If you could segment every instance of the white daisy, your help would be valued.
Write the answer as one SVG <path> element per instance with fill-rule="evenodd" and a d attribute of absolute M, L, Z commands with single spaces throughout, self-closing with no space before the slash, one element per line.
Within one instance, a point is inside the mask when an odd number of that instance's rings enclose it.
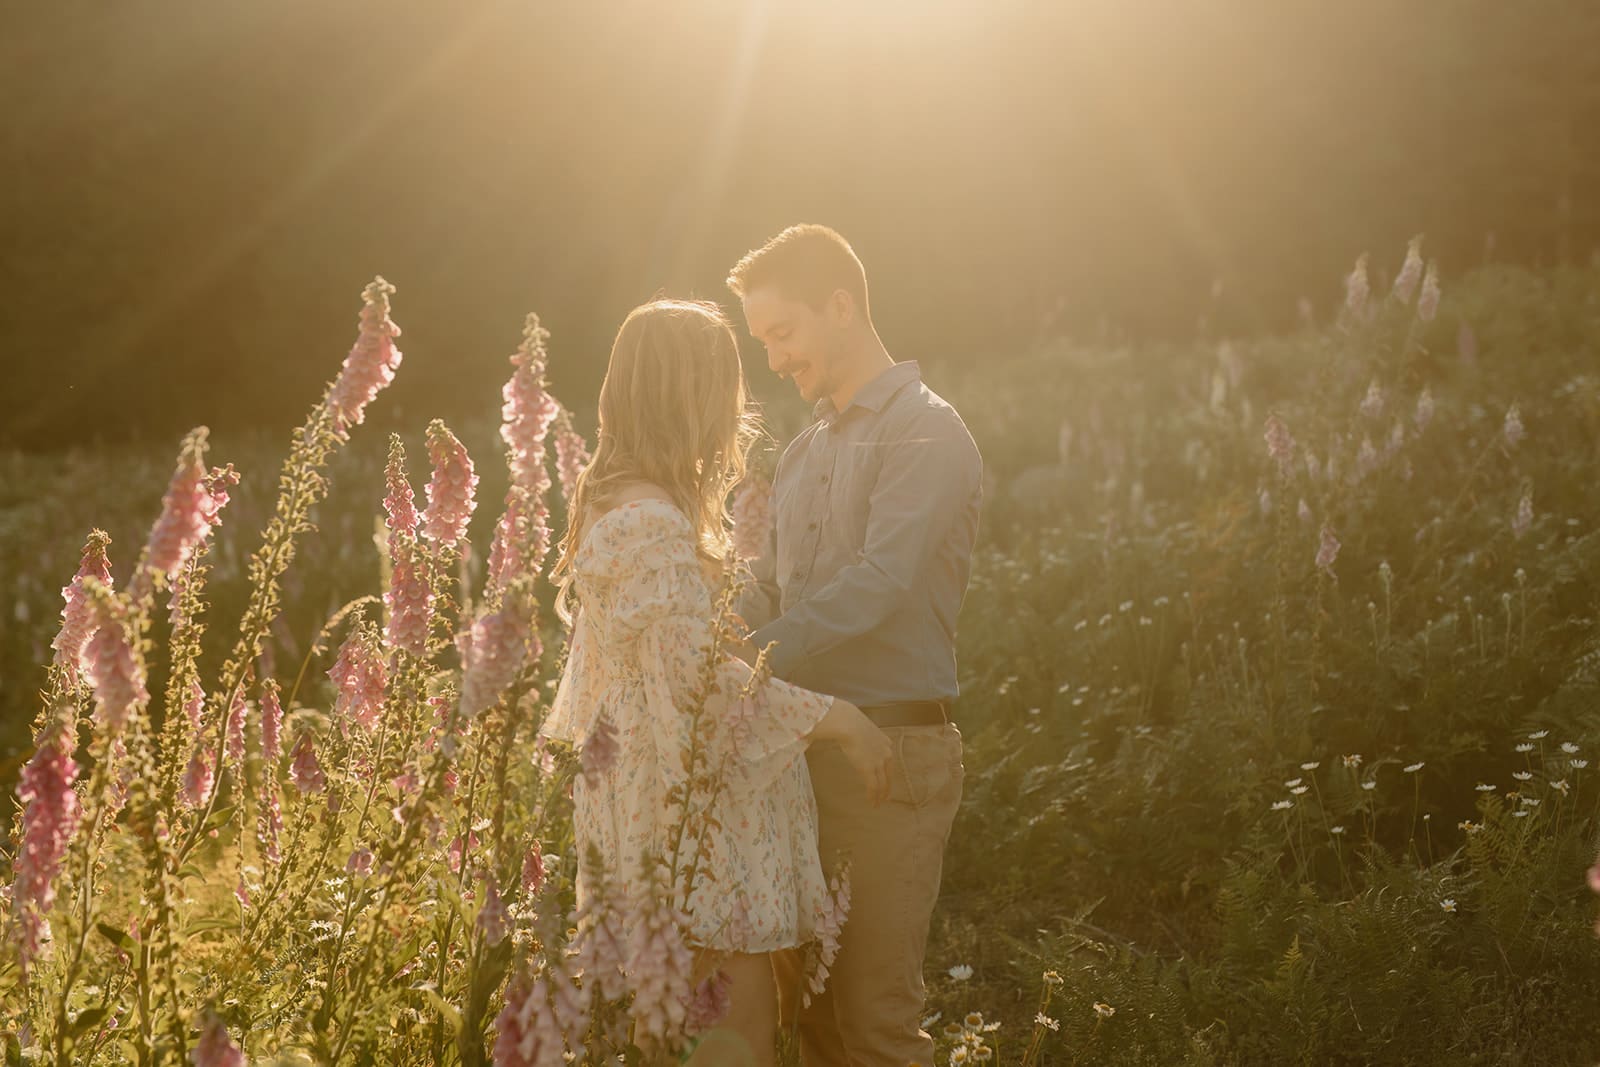
<path fill-rule="evenodd" d="M 965 964 L 957 964 L 949 969 L 947 973 L 951 978 L 957 981 L 967 981 L 973 976 L 974 972 L 972 966 Z"/>

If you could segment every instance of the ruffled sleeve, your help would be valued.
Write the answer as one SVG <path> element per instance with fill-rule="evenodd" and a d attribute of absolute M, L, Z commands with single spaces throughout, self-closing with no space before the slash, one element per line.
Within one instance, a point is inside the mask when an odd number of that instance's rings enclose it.
<path fill-rule="evenodd" d="M 586 610 L 580 608 L 574 616 L 565 662 L 551 705 L 538 730 L 540 736 L 577 745 L 590 735 L 599 716 L 606 682 L 591 652 L 591 639 Z"/>
<path fill-rule="evenodd" d="M 763 789 L 805 754 L 805 737 L 831 706 L 833 698 L 771 678 L 745 698 L 740 694 L 750 686 L 753 670 L 730 652 L 721 652 L 707 675 L 715 609 L 696 554 L 692 527 L 681 511 L 663 501 L 644 501 L 606 527 L 598 526 L 590 533 L 602 535 L 589 562 L 613 585 L 607 624 L 590 636 L 602 642 L 585 649 L 585 655 L 615 657 L 621 671 L 637 671 L 644 706 L 615 713 L 644 715 L 665 785 L 681 782 L 691 743 L 696 704 L 703 686 L 710 681 L 697 741 L 713 773 L 719 773 L 732 793 Z"/>

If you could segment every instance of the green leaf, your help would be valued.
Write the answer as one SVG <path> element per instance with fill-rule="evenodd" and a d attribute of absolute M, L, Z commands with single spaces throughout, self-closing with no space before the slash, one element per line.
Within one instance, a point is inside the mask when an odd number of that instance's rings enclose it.
<path fill-rule="evenodd" d="M 240 929 L 240 924 L 236 919 L 220 918 L 202 918 L 187 924 L 184 929 L 185 936 L 216 930 L 236 930 Z"/>
<path fill-rule="evenodd" d="M 203 833 L 223 825 L 231 818 L 236 806 L 231 805 L 215 809 L 207 819 L 200 831 Z"/>
<path fill-rule="evenodd" d="M 445 1001 L 431 982 L 414 987 L 423 993 L 448 1024 L 452 1037 L 459 1035 L 462 1027 L 462 1018 L 459 1010 Z"/>
<path fill-rule="evenodd" d="M 138 944 L 127 931 L 104 922 L 100 922 L 95 925 L 98 932 L 113 944 L 131 956 L 137 955 L 138 950 Z"/>
<path fill-rule="evenodd" d="M 108 1007 L 102 1006 L 81 1012 L 69 1026 L 69 1034 L 74 1038 L 78 1037 L 100 1023 L 109 1015 Z"/>

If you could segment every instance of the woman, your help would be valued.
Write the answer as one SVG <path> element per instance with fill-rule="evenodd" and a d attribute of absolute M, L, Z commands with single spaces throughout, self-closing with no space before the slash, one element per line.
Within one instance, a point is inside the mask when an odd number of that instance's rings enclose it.
<path fill-rule="evenodd" d="M 615 738 L 615 754 L 574 783 L 575 831 L 580 855 L 596 844 L 614 876 L 632 881 L 644 855 L 665 858 L 681 847 L 673 788 L 682 784 L 694 705 L 712 636 L 713 596 L 731 552 L 727 496 L 745 472 L 746 453 L 756 433 L 732 328 L 713 304 L 661 299 L 634 309 L 619 329 L 600 394 L 597 451 L 576 484 L 553 578 L 561 585 L 561 615 L 573 628 L 566 666 L 542 733 L 583 747 L 600 730 Z M 730 980 L 730 1011 L 722 1024 L 746 1039 L 758 1065 L 775 1063 L 776 991 L 768 953 L 812 940 L 823 913 L 826 887 L 817 849 L 816 810 L 803 753 L 813 741 L 837 742 L 879 801 L 888 794 L 891 747 L 886 735 L 850 703 L 768 678 L 750 701 L 738 699 L 753 670 L 729 652 L 716 665 L 717 694 L 707 700 L 695 741 L 720 783 L 713 822 L 695 853 L 699 872 L 687 891 L 688 941 L 697 951 L 697 975 L 718 965 Z M 580 862 L 579 900 L 589 891 Z"/>

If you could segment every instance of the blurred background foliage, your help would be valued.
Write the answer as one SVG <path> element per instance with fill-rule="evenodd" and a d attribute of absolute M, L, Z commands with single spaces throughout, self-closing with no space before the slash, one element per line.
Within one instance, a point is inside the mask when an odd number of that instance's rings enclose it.
<path fill-rule="evenodd" d="M 565 393 L 581 411 L 625 310 L 660 290 L 725 299 L 722 276 L 741 253 L 793 221 L 826 221 L 849 236 L 868 267 L 877 322 L 897 356 L 977 363 L 1048 337 L 1159 338 L 1258 333 L 1293 325 L 1301 297 L 1323 318 L 1340 297 L 1330 267 L 1424 230 L 1447 275 L 1491 259 L 1532 265 L 1587 261 L 1600 237 L 1600 9 L 1585 0 L 1549 0 L 1532 9 L 1485 0 L 1177 3 L 1170 0 L 818 3 L 749 0 L 684 4 L 279 2 L 4 5 L 0 10 L 0 157 L 7 229 L 0 257 L 0 349 L 7 401 L 0 442 L 33 450 L 143 436 L 171 442 L 196 423 L 288 430 L 324 377 L 330 347 L 354 322 L 349 295 L 379 272 L 399 287 L 411 360 L 387 408 L 397 427 L 422 408 L 456 423 L 480 413 L 531 308 L 566 345 Z"/>

